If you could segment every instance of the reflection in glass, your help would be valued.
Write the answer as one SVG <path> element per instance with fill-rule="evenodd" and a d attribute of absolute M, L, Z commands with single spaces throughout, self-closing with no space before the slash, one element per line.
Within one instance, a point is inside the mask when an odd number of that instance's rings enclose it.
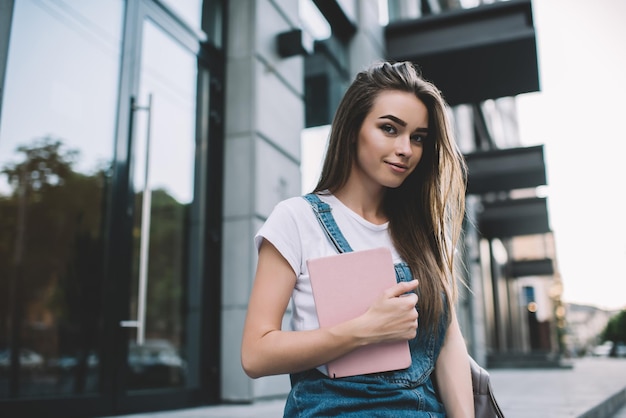
<path fill-rule="evenodd" d="M 190 224 L 190 206 L 194 201 L 195 130 L 197 65 L 195 56 L 176 43 L 151 22 L 147 20 L 144 24 L 139 95 L 134 116 L 137 129 L 133 137 L 133 186 L 135 193 L 134 211 L 133 292 L 130 310 L 138 324 L 138 330 L 129 333 L 129 351 L 128 362 L 130 371 L 128 385 L 131 390 L 185 385 L 184 324 L 186 278 L 188 271 Z"/>
<path fill-rule="evenodd" d="M 92 2 L 69 0 L 62 2 L 21 1 L 15 1 L 0 125 L 0 303 L 0 399 L 65 394 L 92 393 L 98 391 L 99 371 L 99 327 L 101 320 L 101 289 L 103 277 L 103 226 L 108 204 L 106 197 L 113 150 L 123 8 L 122 1 Z"/>

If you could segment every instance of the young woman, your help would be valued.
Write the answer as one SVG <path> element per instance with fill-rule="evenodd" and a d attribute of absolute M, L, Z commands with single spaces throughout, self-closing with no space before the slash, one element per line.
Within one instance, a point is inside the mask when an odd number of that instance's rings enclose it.
<path fill-rule="evenodd" d="M 456 292 L 454 269 L 454 251 L 460 232 L 464 209 L 465 165 L 451 135 L 444 102 L 437 88 L 422 78 L 411 62 L 377 64 L 358 74 L 341 101 L 335 116 L 320 180 L 312 195 L 288 199 L 278 204 L 254 239 L 259 252 L 256 276 L 249 303 L 242 344 L 242 366 L 250 377 L 290 373 L 292 388 L 285 407 L 285 417 L 342 416 L 473 417 L 473 402 L 468 354 L 454 311 Z M 398 283 L 384 292 L 363 315 L 330 328 L 319 328 L 305 260 L 352 250 L 356 251 L 388 246 L 393 255 Z M 409 341 L 413 361 L 409 369 L 333 379 L 326 375 L 325 364 L 361 346 L 399 340 Z M 291 298 L 291 330 L 282 330 L 281 322 Z M 330 218 L 318 219 L 312 205 L 331 208 Z M 340 249 L 323 227 L 322 222 L 338 236 Z"/>

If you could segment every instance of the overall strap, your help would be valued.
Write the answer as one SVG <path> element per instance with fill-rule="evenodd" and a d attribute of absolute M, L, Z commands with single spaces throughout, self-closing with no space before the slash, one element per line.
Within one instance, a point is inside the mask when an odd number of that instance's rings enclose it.
<path fill-rule="evenodd" d="M 303 196 L 310 204 L 322 228 L 330 241 L 339 253 L 348 252 L 353 251 L 345 238 L 341 232 L 331 212 L 332 208 L 328 204 L 324 202 L 315 194 L 311 193 Z"/>

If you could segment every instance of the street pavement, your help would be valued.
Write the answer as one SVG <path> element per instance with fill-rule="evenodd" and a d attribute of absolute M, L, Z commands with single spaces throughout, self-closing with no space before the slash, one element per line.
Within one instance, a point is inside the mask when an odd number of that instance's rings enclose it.
<path fill-rule="evenodd" d="M 573 360 L 573 368 L 553 369 L 494 369 L 489 371 L 496 398 L 507 418 L 626 418 L 626 358 L 584 358 Z M 241 405 L 222 405 L 153 413 L 128 415 L 122 418 L 271 418 L 282 417 L 283 399 L 272 399 Z"/>
<path fill-rule="evenodd" d="M 616 411 L 626 403 L 626 359 L 604 358 L 584 358 L 573 361 L 573 369 L 498 369 L 490 371 L 495 394 L 507 418 L 526 418 L 530 417 L 547 418 L 573 417 L 578 418 L 614 418 Z"/>

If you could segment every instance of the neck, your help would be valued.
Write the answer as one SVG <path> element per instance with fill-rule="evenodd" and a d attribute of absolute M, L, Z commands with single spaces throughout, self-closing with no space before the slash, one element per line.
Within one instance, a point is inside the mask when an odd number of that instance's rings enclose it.
<path fill-rule="evenodd" d="M 384 198 L 385 188 L 381 186 L 372 187 L 368 188 L 361 182 L 352 181 L 353 177 L 351 176 L 347 183 L 340 189 L 333 193 L 342 203 L 366 220 L 375 224 L 382 224 L 388 221 L 388 219 L 384 212 L 382 203 Z"/>

